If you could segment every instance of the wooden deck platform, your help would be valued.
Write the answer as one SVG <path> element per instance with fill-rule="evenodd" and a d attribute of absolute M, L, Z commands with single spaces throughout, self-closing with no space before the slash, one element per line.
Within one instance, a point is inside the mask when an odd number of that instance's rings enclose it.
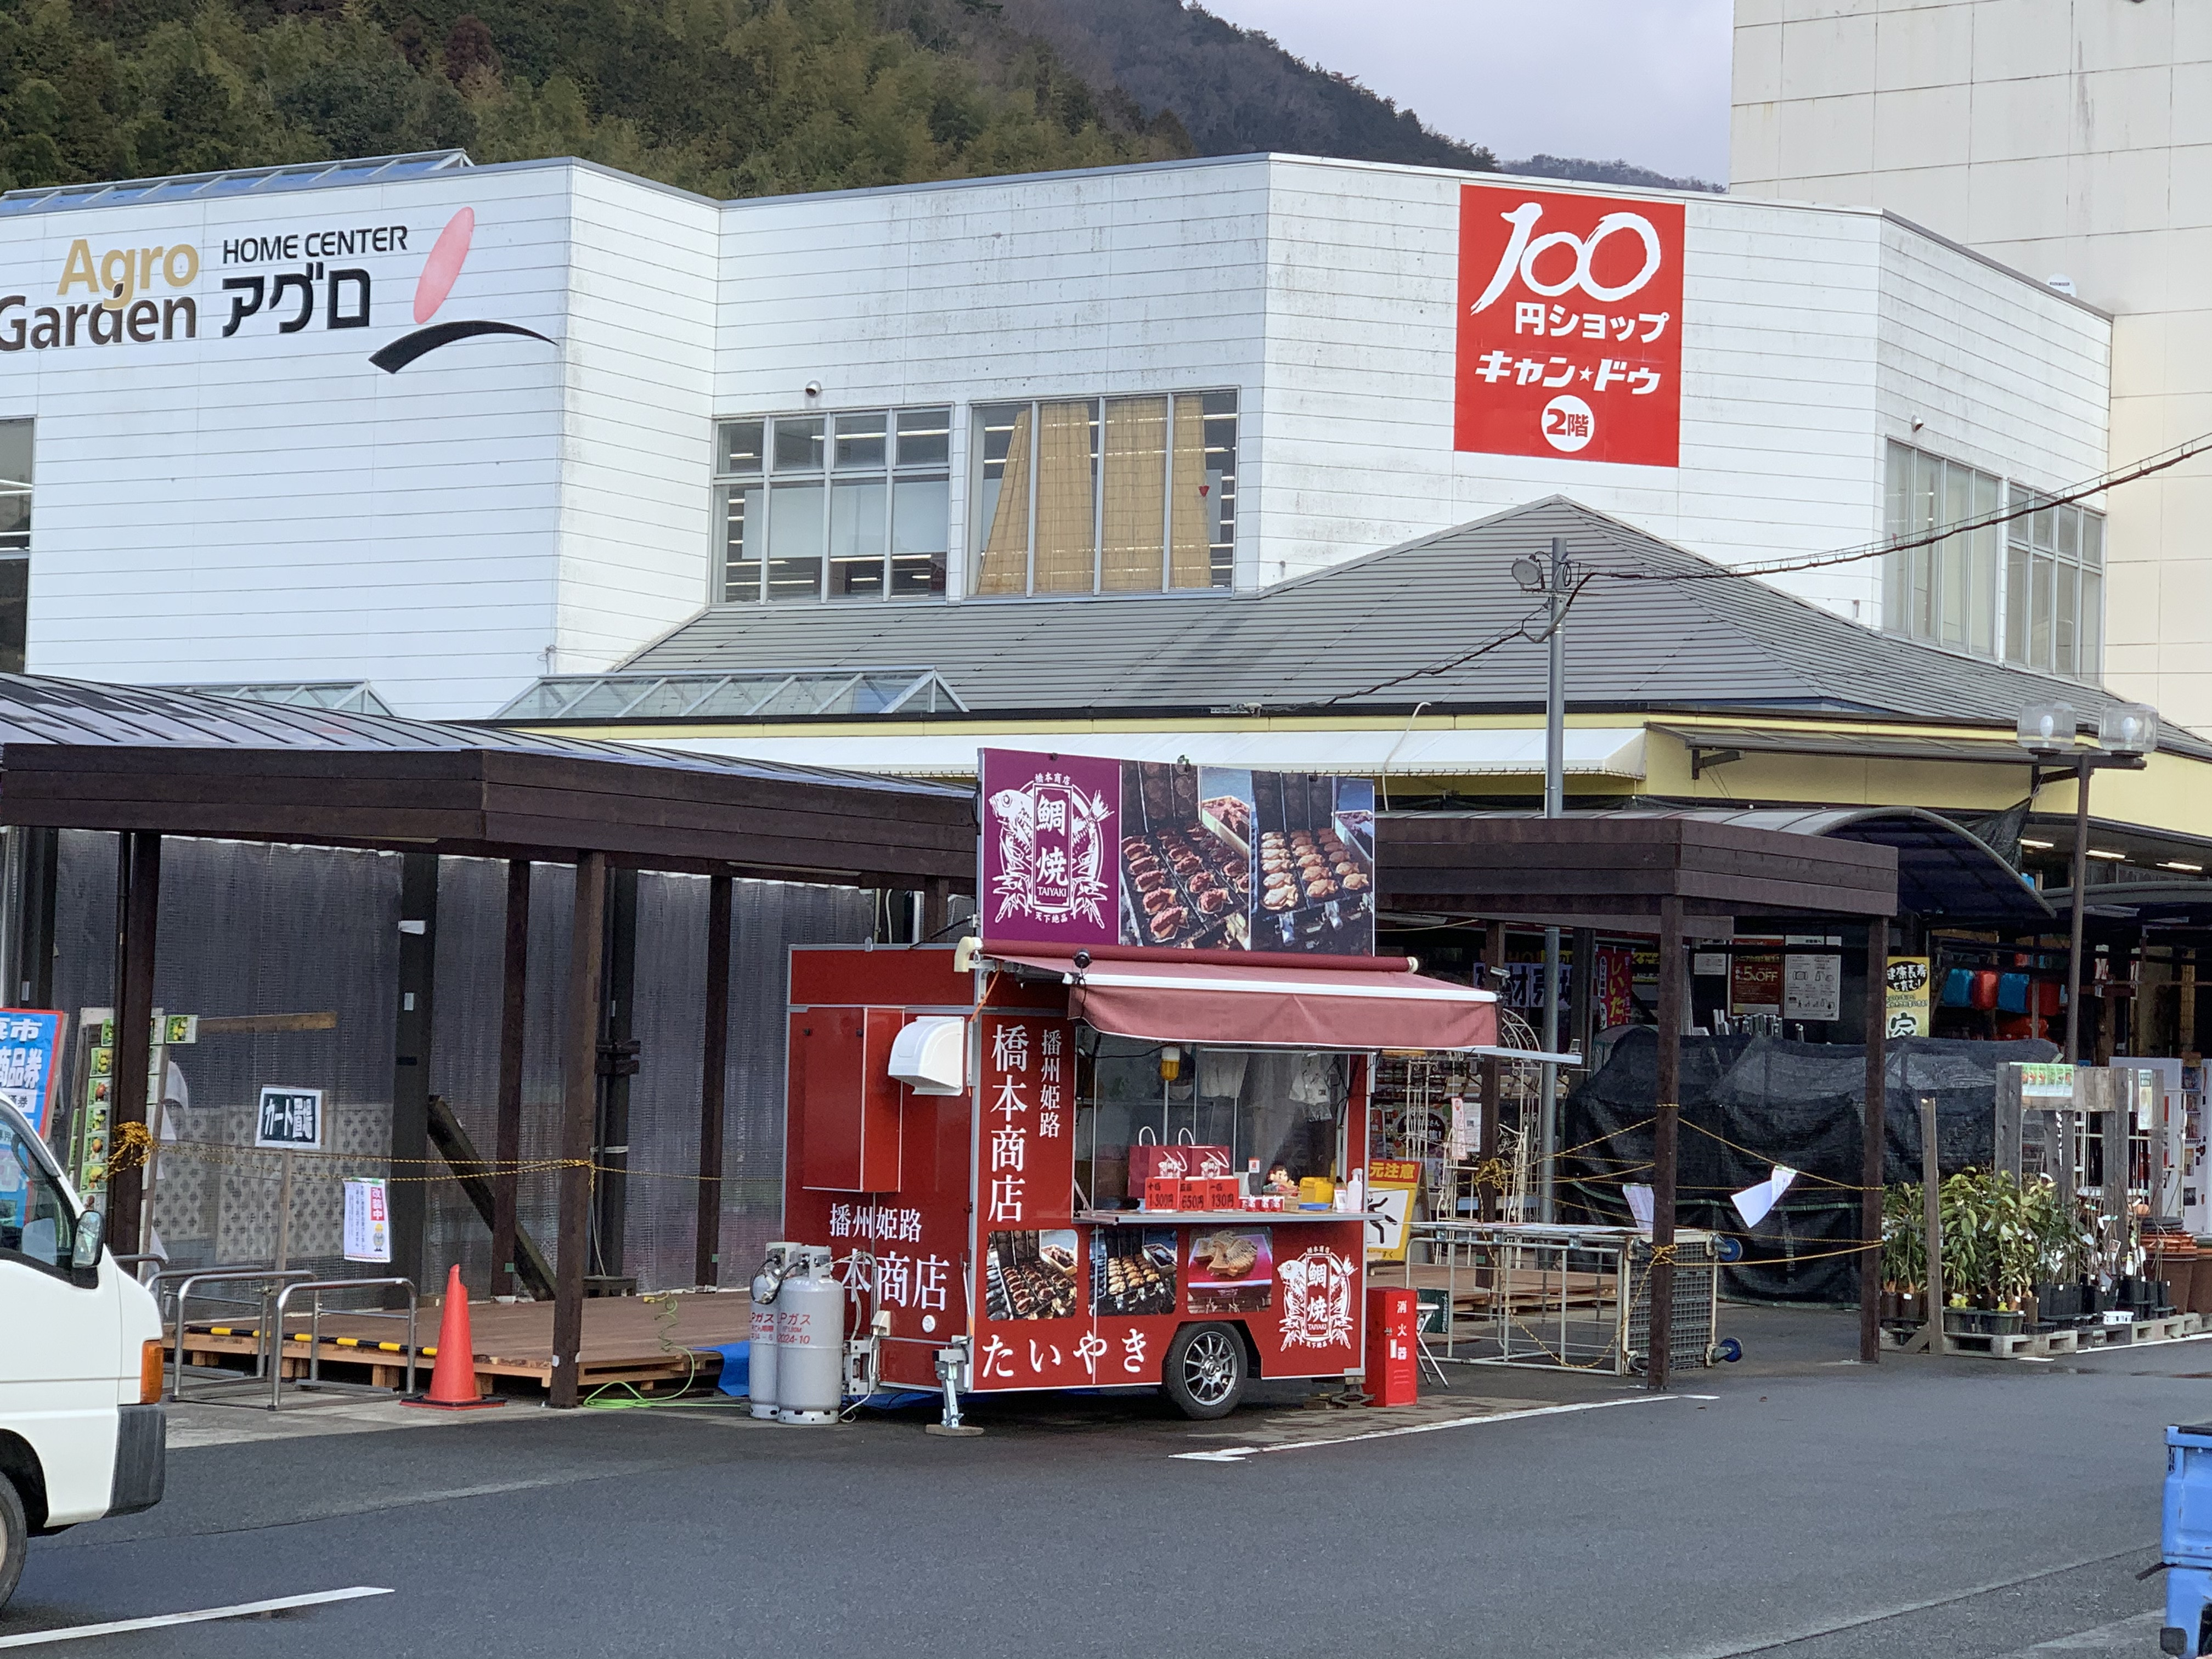
<path fill-rule="evenodd" d="M 641 1297 L 597 1297 L 586 1300 L 578 1385 L 585 1391 L 610 1382 L 681 1383 L 692 1367 L 689 1350 L 703 1380 L 717 1374 L 720 1356 L 699 1351 L 749 1338 L 750 1297 L 741 1291 L 708 1295 L 682 1293 L 672 1303 L 678 1316 L 672 1329 Z M 478 1391 L 489 1395 L 500 1377 L 536 1381 L 542 1389 L 551 1384 L 553 1304 L 549 1302 L 471 1303 L 470 1314 Z M 404 1382 L 405 1322 L 325 1312 L 317 1352 L 322 1371 L 337 1380 L 357 1380 L 394 1388 Z M 189 1364 L 234 1368 L 258 1350 L 257 1324 L 250 1318 L 189 1322 L 184 1343 Z M 418 1386 L 426 1386 L 435 1359 L 441 1307 L 434 1298 L 420 1304 L 416 1324 Z M 307 1318 L 289 1311 L 281 1355 L 286 1376 L 304 1375 L 311 1355 Z M 173 1353 L 176 1333 L 172 1326 L 166 1337 Z M 678 1352 L 664 1349 L 663 1335 Z"/>

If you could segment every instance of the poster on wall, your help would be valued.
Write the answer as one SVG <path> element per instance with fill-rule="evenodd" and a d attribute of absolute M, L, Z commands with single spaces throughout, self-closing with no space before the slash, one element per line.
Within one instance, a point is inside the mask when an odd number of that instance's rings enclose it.
<path fill-rule="evenodd" d="M 380 1178 L 348 1178 L 343 1181 L 343 1259 L 352 1261 L 389 1263 L 392 1260 L 386 1182 Z"/>
<path fill-rule="evenodd" d="M 58 1059 L 66 1016 L 56 1010 L 0 1009 L 0 1095 L 23 1114 L 37 1134 L 45 1135 L 50 1104 L 58 1081 Z"/>
<path fill-rule="evenodd" d="M 1375 788 L 1369 779 L 985 750 L 978 761 L 983 799 L 981 934 L 987 946 L 1019 943 L 1365 955 L 1375 951 Z"/>
<path fill-rule="evenodd" d="M 1929 959 L 1924 957 L 1892 957 L 1887 967 L 1886 1031 L 1890 1037 L 1925 1036 L 1930 1030 L 1930 1006 Z"/>
<path fill-rule="evenodd" d="M 1679 465 L 1684 224 L 1682 204 L 1499 185 L 1466 185 L 1461 193 L 1455 447 L 1457 451 L 1672 467 Z"/>

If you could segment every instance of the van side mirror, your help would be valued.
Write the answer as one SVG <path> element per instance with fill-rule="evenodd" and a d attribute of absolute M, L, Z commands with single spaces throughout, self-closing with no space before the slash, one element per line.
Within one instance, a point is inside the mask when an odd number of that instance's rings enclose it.
<path fill-rule="evenodd" d="M 105 1224 L 103 1214 L 96 1210 L 85 1212 L 79 1219 L 71 1258 L 71 1267 L 82 1270 L 96 1268 L 100 1261 Z"/>

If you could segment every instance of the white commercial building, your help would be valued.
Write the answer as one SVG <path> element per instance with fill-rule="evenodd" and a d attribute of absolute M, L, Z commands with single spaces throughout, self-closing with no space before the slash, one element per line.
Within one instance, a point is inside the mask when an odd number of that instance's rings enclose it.
<path fill-rule="evenodd" d="M 487 715 L 542 674 L 607 670 L 709 606 L 1012 605 L 1167 589 L 1256 588 L 1557 492 L 1732 565 L 1826 553 L 2094 477 L 2106 466 L 2112 329 L 2105 313 L 1883 212 L 1263 155 L 719 204 L 573 160 L 475 167 L 452 155 L 13 194 L 0 201 L 0 422 L 18 622 L 31 672 L 161 684 L 372 685 L 402 713 Z M 1996 527 L 1896 559 L 1891 622 L 1961 651 L 2095 678 L 2099 524 L 2093 502 L 2013 560 Z M 1882 562 L 1862 560 L 1771 579 L 1869 627 L 1882 621 Z M 2022 597 L 2065 590 L 2065 617 Z"/>
<path fill-rule="evenodd" d="M 2072 292 L 2114 315 L 2111 446 L 2115 466 L 2153 458 L 2212 431 L 2212 6 L 2189 0 L 1737 0 L 1731 188 L 1739 195 L 1878 204 Z M 2115 690 L 2148 700 L 2200 730 L 2212 726 L 2212 459 L 2208 456 L 2111 492 L 2106 672 Z M 1976 465 L 1975 435 L 1932 418 L 1922 441 L 1934 453 Z"/>

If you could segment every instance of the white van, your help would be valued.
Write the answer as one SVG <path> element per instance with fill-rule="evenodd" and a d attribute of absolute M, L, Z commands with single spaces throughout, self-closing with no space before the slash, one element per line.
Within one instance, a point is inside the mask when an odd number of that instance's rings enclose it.
<path fill-rule="evenodd" d="M 11 1596 L 23 1566 L 28 1540 L 83 1521 L 143 1510 L 160 1500 L 164 1485 L 166 1436 L 161 1326 L 155 1299 L 102 1249 L 103 1217 L 82 1208 L 27 1118 L 0 1099 L 0 1607 Z"/>

